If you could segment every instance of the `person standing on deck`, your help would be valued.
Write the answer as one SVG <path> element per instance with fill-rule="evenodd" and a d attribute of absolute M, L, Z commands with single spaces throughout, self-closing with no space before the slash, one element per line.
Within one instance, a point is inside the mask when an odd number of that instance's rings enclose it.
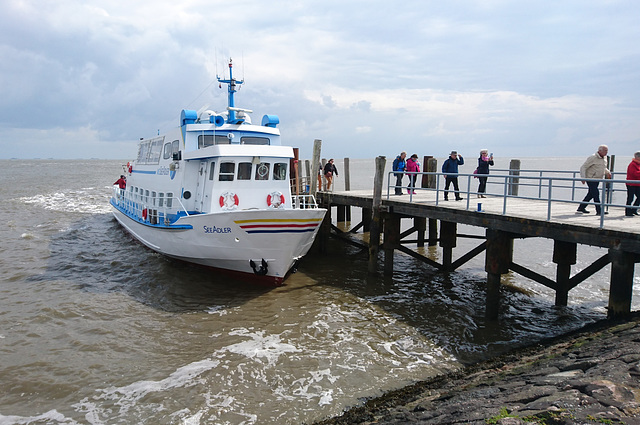
<path fill-rule="evenodd" d="M 121 175 L 119 179 L 115 182 L 114 183 L 115 186 L 117 183 L 120 190 L 120 195 L 123 196 L 126 188 L 126 177 L 123 175 Z"/>
<path fill-rule="evenodd" d="M 408 192 L 410 194 L 415 194 L 415 184 L 417 177 L 416 173 L 420 172 L 420 166 L 418 162 L 418 155 L 414 153 L 411 157 L 407 160 L 405 169 L 409 177 L 409 181 Z"/>
<path fill-rule="evenodd" d="M 395 195 L 402 195 L 402 179 L 404 175 L 404 172 L 406 168 L 406 152 L 402 151 L 396 158 L 393 162 L 393 171 L 397 173 L 395 173 L 396 180 L 395 189 Z"/>
<path fill-rule="evenodd" d="M 451 151 L 450 156 L 447 160 L 445 160 L 442 166 L 442 173 L 449 173 L 449 175 L 445 175 L 445 179 L 444 200 L 448 202 L 448 198 L 449 188 L 452 183 L 453 185 L 456 202 L 462 199 L 459 193 L 458 175 L 458 166 L 464 164 L 464 160 L 462 156 L 458 155 L 457 151 Z"/>
<path fill-rule="evenodd" d="M 480 151 L 480 155 L 478 159 L 478 166 L 476 170 L 477 178 L 479 179 L 478 194 L 478 198 L 485 198 L 486 187 L 489 171 L 489 166 L 494 166 L 493 154 L 489 155 L 488 149 L 483 149 Z"/>
<path fill-rule="evenodd" d="M 640 215 L 637 207 L 640 206 L 640 183 L 626 183 L 627 193 L 627 198 L 626 203 L 629 207 L 625 209 L 625 216 L 629 216 Z M 628 165 L 626 179 L 629 180 L 640 180 L 640 151 L 634 152 L 634 157 Z M 630 208 L 632 205 L 632 201 L 635 208 Z M 635 203 L 633 201 L 635 196 Z"/>
<path fill-rule="evenodd" d="M 585 179 L 596 179 L 611 178 L 611 173 L 606 167 L 607 160 L 608 146 L 604 145 L 600 145 L 596 153 L 588 157 L 581 167 L 580 170 L 580 176 Z M 578 208 L 576 212 L 586 214 L 590 212 L 586 210 L 586 207 L 591 200 L 595 203 L 596 215 L 601 215 L 601 213 L 608 214 L 607 212 L 602 212 L 600 203 L 599 190 L 598 191 L 599 182 L 595 181 L 586 181 L 582 180 L 582 184 L 587 184 L 588 188 L 587 194 Z"/>
<path fill-rule="evenodd" d="M 331 188 L 333 177 L 338 175 L 337 169 L 334 164 L 334 160 L 332 157 L 326 164 L 324 168 L 324 174 L 326 181 L 326 189 L 327 191 L 331 190 Z"/>

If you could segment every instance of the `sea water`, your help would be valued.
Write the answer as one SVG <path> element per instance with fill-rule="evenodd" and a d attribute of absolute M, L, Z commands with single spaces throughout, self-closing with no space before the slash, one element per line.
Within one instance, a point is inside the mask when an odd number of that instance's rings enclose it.
<path fill-rule="evenodd" d="M 312 251 L 283 287 L 268 289 L 233 280 L 212 271 L 166 259 L 134 241 L 111 216 L 108 204 L 113 185 L 126 161 L 80 160 L 0 160 L 1 191 L 0 298 L 0 424 L 306 424 L 338 413 L 362 400 L 541 339 L 568 331 L 606 316 L 609 270 L 608 266 L 570 292 L 568 307 L 554 307 L 554 291 L 512 273 L 502 277 L 505 287 L 499 321 L 485 321 L 484 255 L 477 257 L 453 273 L 441 273 L 405 255 L 396 253 L 394 276 L 367 275 L 367 251 L 331 239 L 327 254 Z M 555 273 L 550 240 L 515 241 L 514 260 L 552 278 Z M 366 188 L 372 183 L 373 160 L 351 160 L 352 188 Z M 607 251 L 580 246 L 574 274 Z M 460 238 L 453 258 L 471 248 L 479 241 Z M 550 168 L 550 161 L 532 159 L 521 168 Z M 419 248 L 420 252 L 437 260 L 441 254 L 437 247 Z M 483 234 L 475 228 L 458 228 L 462 232 Z M 640 299 L 635 289 L 633 309 Z M 336 183 L 339 191 L 343 182 L 339 174 Z M 567 159 L 556 164 L 566 168 Z"/>

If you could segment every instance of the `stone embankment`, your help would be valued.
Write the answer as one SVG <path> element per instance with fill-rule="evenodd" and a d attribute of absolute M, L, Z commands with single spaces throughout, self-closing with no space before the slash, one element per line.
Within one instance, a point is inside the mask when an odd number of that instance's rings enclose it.
<path fill-rule="evenodd" d="M 581 330 L 474 365 L 457 372 L 422 382 L 386 394 L 347 411 L 341 416 L 321 421 L 316 425 L 359 424 L 495 424 L 509 425 L 528 424 L 640 424 L 640 316 L 635 315 L 627 322 L 602 321 Z"/>

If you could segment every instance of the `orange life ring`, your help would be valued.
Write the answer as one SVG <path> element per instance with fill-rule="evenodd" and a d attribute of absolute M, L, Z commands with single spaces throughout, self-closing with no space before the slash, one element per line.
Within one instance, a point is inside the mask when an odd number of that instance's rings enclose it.
<path fill-rule="evenodd" d="M 142 216 L 143 220 L 145 220 L 146 222 L 147 216 L 147 210 L 146 208 L 142 210 Z"/>
<path fill-rule="evenodd" d="M 239 204 L 239 199 L 236 193 L 227 191 L 227 192 L 222 193 L 219 199 L 219 204 L 221 208 L 232 209 L 236 208 Z"/>
<path fill-rule="evenodd" d="M 267 204 L 269 207 L 278 208 L 285 205 L 285 198 L 283 194 L 279 191 L 275 191 L 267 195 Z"/>

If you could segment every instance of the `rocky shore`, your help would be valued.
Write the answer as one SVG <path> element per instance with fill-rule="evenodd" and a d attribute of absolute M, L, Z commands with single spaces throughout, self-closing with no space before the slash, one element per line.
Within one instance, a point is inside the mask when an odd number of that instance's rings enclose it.
<path fill-rule="evenodd" d="M 577 331 L 477 364 L 469 366 L 460 371 L 421 382 L 368 401 L 361 406 L 353 407 L 340 416 L 320 421 L 315 425 L 362 424 L 496 424 L 508 425 L 529 424 L 640 424 L 640 316 L 636 313 L 628 321 L 601 321 Z"/>

